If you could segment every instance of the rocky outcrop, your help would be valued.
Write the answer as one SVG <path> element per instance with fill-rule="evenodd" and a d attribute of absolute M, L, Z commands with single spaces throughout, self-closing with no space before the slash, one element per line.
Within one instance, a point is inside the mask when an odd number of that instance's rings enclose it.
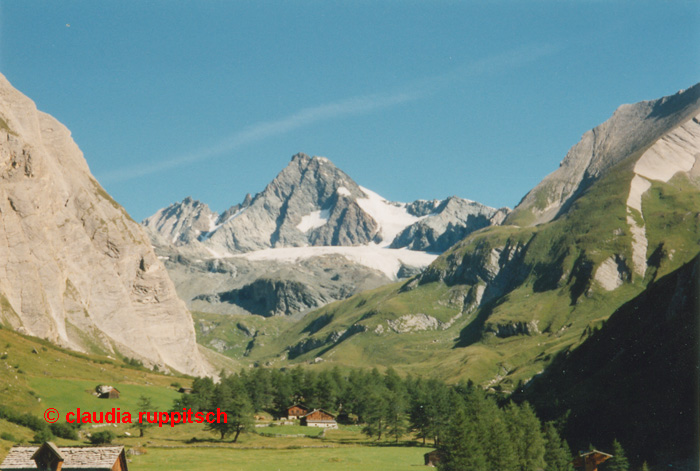
<path fill-rule="evenodd" d="M 52 117 L 37 110 L 33 102 L 12 87 L 4 77 L 0 76 L 0 247 L 0 320 L 18 330 L 77 350 L 96 349 L 142 359 L 148 364 L 157 364 L 192 374 L 204 374 L 208 369 L 197 348 L 192 318 L 177 294 L 163 266 L 157 258 L 143 229 L 108 195 L 91 174 L 81 152 L 71 138 L 68 130 Z"/>
<path fill-rule="evenodd" d="M 304 312 L 328 302 L 319 291 L 313 290 L 312 286 L 291 280 L 279 279 L 260 278 L 240 288 L 212 295 L 201 295 L 194 298 L 196 300 L 204 300 L 211 303 L 228 303 L 235 304 L 251 313 L 267 317 L 279 315 L 292 315 L 299 312 Z"/>
<path fill-rule="evenodd" d="M 323 346 L 330 347 L 340 343 L 358 333 L 366 332 L 367 328 L 363 325 L 359 324 L 355 324 L 344 330 L 334 331 L 330 332 L 325 338 L 313 337 L 309 337 L 305 338 L 288 348 L 288 355 L 289 359 L 293 359 L 308 352 Z"/>
<path fill-rule="evenodd" d="M 534 335 L 540 333 L 538 326 L 539 321 L 534 320 L 529 322 L 514 322 L 504 323 L 488 324 L 485 328 L 485 332 L 493 334 L 497 337 L 502 338 L 506 338 L 518 335 Z"/>
<path fill-rule="evenodd" d="M 595 272 L 594 280 L 598 282 L 602 288 L 607 291 L 611 291 L 621 286 L 625 282 L 629 281 L 631 277 L 630 271 L 624 259 L 618 255 L 619 256 L 611 256 L 602 263 L 600 265 Z"/>
<path fill-rule="evenodd" d="M 400 248 L 404 247 L 414 250 L 420 250 L 439 253 L 443 252 L 471 233 L 475 231 L 494 224 L 494 218 L 500 223 L 503 219 L 503 214 L 508 212 L 507 208 L 497 210 L 473 201 L 467 200 L 453 196 L 442 201 L 424 202 L 415 202 L 408 206 L 409 213 L 422 216 L 421 220 L 411 225 L 398 234 L 391 244 L 392 248 Z"/>
<path fill-rule="evenodd" d="M 472 309 L 504 295 L 524 281 L 531 271 L 531 267 L 524 262 L 526 251 L 526 244 L 508 239 L 504 245 L 494 245 L 485 241 L 470 250 L 448 257 L 449 262 L 446 268 L 440 266 L 431 266 L 422 273 L 418 279 L 419 284 L 441 281 L 449 285 L 456 285 L 461 284 L 475 287 L 467 296 L 465 304 L 470 305 Z"/>
<path fill-rule="evenodd" d="M 440 325 L 439 321 L 434 317 L 421 313 L 413 314 L 404 315 L 394 320 L 388 320 L 387 323 L 390 329 L 397 333 L 404 333 L 438 329 Z"/>
<path fill-rule="evenodd" d="M 177 246 L 184 245 L 195 241 L 215 228 L 218 215 L 209 209 L 207 205 L 188 197 L 180 203 L 176 203 L 158 211 L 157 213 L 143 221 L 142 224 L 152 232 L 157 233 L 171 244 Z"/>

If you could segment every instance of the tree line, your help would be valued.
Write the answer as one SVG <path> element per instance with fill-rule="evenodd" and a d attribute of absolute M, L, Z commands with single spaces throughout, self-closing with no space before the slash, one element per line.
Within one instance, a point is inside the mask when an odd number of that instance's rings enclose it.
<path fill-rule="evenodd" d="M 446 471 L 456 470 L 549 471 L 571 471 L 573 459 L 569 447 L 560 435 L 561 424 L 542 423 L 529 404 L 501 403 L 470 382 L 449 385 L 439 380 L 411 377 L 401 378 L 392 368 L 381 374 L 377 369 L 341 371 L 337 369 L 318 371 L 298 367 L 293 369 L 253 369 L 222 377 L 218 384 L 207 378 L 194 379 L 192 394 L 185 394 L 175 401 L 173 410 L 213 411 L 218 408 L 227 412 L 230 418 L 226 424 L 207 424 L 208 429 L 224 438 L 233 435 L 234 442 L 241 432 L 251 427 L 254 413 L 265 411 L 276 417 L 283 417 L 290 406 L 301 403 L 312 409 L 324 409 L 336 414 L 339 423 L 354 423 L 360 425 L 364 434 L 378 441 L 384 439 L 397 442 L 409 433 L 426 445 L 435 445 L 440 455 L 439 469 Z"/>

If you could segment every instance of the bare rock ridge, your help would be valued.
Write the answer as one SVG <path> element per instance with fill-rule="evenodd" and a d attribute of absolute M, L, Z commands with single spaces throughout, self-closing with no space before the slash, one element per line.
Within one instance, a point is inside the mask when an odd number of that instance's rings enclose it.
<path fill-rule="evenodd" d="M 550 221 L 566 211 L 574 201 L 582 195 L 584 191 L 616 165 L 626 159 L 635 155 L 640 156 L 650 146 L 668 132 L 692 118 L 700 111 L 700 83 L 676 94 L 659 99 L 620 106 L 607 121 L 584 134 L 580 142 L 571 148 L 557 170 L 550 174 L 528 193 L 506 219 L 505 224 L 540 224 Z"/>
<path fill-rule="evenodd" d="M 374 243 L 395 248 L 406 247 L 413 250 L 441 252 L 470 232 L 501 221 L 508 210 L 490 208 L 479 203 L 455 197 L 444 200 L 418 201 L 409 204 L 386 201 L 378 195 L 360 186 L 326 158 L 295 154 L 291 161 L 263 191 L 219 215 L 210 211 L 206 205 L 188 198 L 161 210 L 142 222 L 160 244 L 183 246 L 213 256 L 223 256 L 270 248 L 316 246 L 360 246 Z"/>
<path fill-rule="evenodd" d="M 104 190 L 91 174 L 81 152 L 64 126 L 50 116 L 37 110 L 33 102 L 11 86 L 4 76 L 0 75 L 0 321 L 7 326 L 77 350 L 117 353 L 192 374 L 206 374 L 209 368 L 199 353 L 192 319 L 184 304 L 178 297 L 165 269 L 153 251 L 148 236 Z"/>

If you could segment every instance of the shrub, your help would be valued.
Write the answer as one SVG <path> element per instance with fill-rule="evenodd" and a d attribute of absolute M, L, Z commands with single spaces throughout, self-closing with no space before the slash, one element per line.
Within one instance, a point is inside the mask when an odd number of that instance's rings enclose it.
<path fill-rule="evenodd" d="M 47 441 L 51 441 L 54 438 L 52 432 L 47 428 L 40 430 L 36 432 L 33 438 L 34 443 L 42 443 Z"/>
<path fill-rule="evenodd" d="M 58 437 L 68 439 L 75 440 L 79 439 L 76 429 L 67 423 L 57 422 L 50 425 L 50 429 L 53 434 Z"/>
<path fill-rule="evenodd" d="M 21 414 L 9 408 L 0 405 L 0 418 L 6 419 L 8 421 L 31 429 L 37 432 L 48 429 L 46 422 L 39 418 L 28 413 Z"/>
<path fill-rule="evenodd" d="M 7 432 L 4 432 L 0 434 L 0 439 L 12 442 L 16 442 L 18 441 L 11 433 Z"/>
<path fill-rule="evenodd" d="M 132 358 L 127 357 L 123 358 L 123 361 L 126 365 L 137 368 L 143 368 L 143 363 L 142 361 L 135 358 Z"/>
<path fill-rule="evenodd" d="M 115 437 L 114 433 L 108 430 L 94 433 L 89 437 L 89 441 L 93 444 L 97 445 L 102 444 L 110 444 Z"/>

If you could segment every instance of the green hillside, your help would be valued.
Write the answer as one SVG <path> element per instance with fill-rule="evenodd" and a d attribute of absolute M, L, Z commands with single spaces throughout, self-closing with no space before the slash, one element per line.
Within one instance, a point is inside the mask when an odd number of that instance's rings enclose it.
<path fill-rule="evenodd" d="M 671 272 L 690 260 L 700 246 L 700 194 L 698 181 L 680 173 L 667 183 L 654 181 L 643 197 L 643 214 L 631 214 L 635 221 L 645 227 L 648 246 L 646 255 L 648 267 L 643 278 L 635 273 L 632 252 L 633 237 L 627 218 L 627 198 L 635 159 L 626 159 L 588 189 L 570 207 L 565 214 L 551 222 L 535 227 L 504 226 L 487 228 L 470 235 L 436 260 L 423 274 L 407 282 L 385 286 L 318 309 L 296 324 L 274 320 L 269 324 L 255 320 L 270 334 L 261 342 L 246 343 L 246 359 L 252 363 L 278 365 L 308 362 L 322 368 L 331 365 L 393 367 L 404 374 L 416 373 L 450 380 L 467 379 L 508 392 L 544 369 L 559 352 L 579 345 L 619 307 L 643 291 L 649 282 Z M 606 288 L 596 278 L 596 272 L 605 261 L 618 267 L 619 286 Z M 239 319 L 214 316 L 220 325 L 234 325 Z M 240 338 L 237 346 L 224 353 L 236 358 L 241 349 Z"/>
<path fill-rule="evenodd" d="M 190 378 L 158 374 L 142 368 L 130 367 L 116 360 L 105 357 L 81 354 L 59 348 L 43 340 L 22 335 L 0 327 L 0 405 L 19 413 L 29 413 L 40 418 L 48 407 L 56 408 L 61 415 L 60 421 L 64 422 L 65 415 L 79 407 L 90 412 L 109 411 L 113 407 L 132 412 L 136 411 L 139 396 L 145 395 L 151 398 L 154 407 L 158 410 L 169 410 L 178 394 L 175 385 L 190 385 Z M 35 434 L 32 430 L 0 419 L 0 435 L 7 434 L 5 438 L 0 437 L 0 457 L 4 454 L 15 441 L 28 443 Z M 93 394 L 96 385 L 105 384 L 116 387 L 122 394 L 118 400 L 97 399 Z M 58 443 L 75 444 L 58 438 Z"/>
<path fill-rule="evenodd" d="M 680 458 L 698 458 L 698 431 L 700 376 L 698 369 L 700 326 L 700 257 L 661 278 L 642 293 L 616 311 L 602 328 L 575 350 L 562 352 L 544 374 L 538 377 L 516 394 L 517 399 L 530 401 L 545 420 L 566 419 L 566 435 L 573 447 L 585 447 L 594 440 L 598 447 L 608 446 L 616 438 L 639 464 L 645 460 L 668 467 Z"/>

